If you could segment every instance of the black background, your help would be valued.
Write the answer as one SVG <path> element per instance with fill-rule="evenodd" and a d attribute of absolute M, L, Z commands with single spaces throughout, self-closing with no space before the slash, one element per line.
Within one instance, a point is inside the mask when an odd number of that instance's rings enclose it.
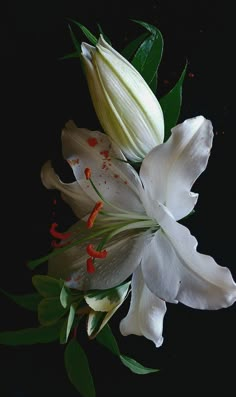
<path fill-rule="evenodd" d="M 234 53 L 233 24 L 233 12 L 231 2 L 200 1 L 176 1 L 111 2 L 22 0 L 18 1 L 9 1 L 6 12 L 2 13 L 1 36 L 1 69 L 2 85 L 1 152 L 2 168 L 1 179 L 2 215 L 1 226 L 3 235 L 0 287 L 14 293 L 32 292 L 31 279 L 32 273 L 26 267 L 27 260 L 45 254 L 50 246 L 49 226 L 52 220 L 53 198 L 57 197 L 56 216 L 63 226 L 67 228 L 74 218 L 70 210 L 60 200 L 57 192 L 48 192 L 41 184 L 39 175 L 42 164 L 49 158 L 53 158 L 58 169 L 65 170 L 60 157 L 60 131 L 67 120 L 73 118 L 80 127 L 99 128 L 89 97 L 85 80 L 78 60 L 62 61 L 58 59 L 73 49 L 67 26 L 67 17 L 75 18 L 96 33 L 96 24 L 100 23 L 104 31 L 111 39 L 114 47 L 121 50 L 127 42 L 143 31 L 129 19 L 139 19 L 156 25 L 163 34 L 165 42 L 164 58 L 160 69 L 158 97 L 163 95 L 176 81 L 187 59 L 189 64 L 183 92 L 183 104 L 180 120 L 201 114 L 213 121 L 215 136 L 210 162 L 206 171 L 196 183 L 193 189 L 201 194 L 194 214 L 188 221 L 188 225 L 199 242 L 199 251 L 212 255 L 220 265 L 229 266 L 236 280 L 235 257 L 235 237 L 229 226 L 235 226 L 234 191 L 234 141 L 235 127 L 232 120 L 233 107 L 234 71 L 232 60 Z M 164 345 L 157 350 L 151 342 L 141 337 L 132 336 L 124 338 L 119 333 L 118 324 L 129 306 L 123 307 L 111 321 L 112 328 L 117 338 L 122 352 L 151 367 L 161 368 L 160 373 L 142 376 L 134 375 L 113 356 L 93 341 L 89 343 L 83 330 L 79 334 L 88 353 L 98 397 L 113 396 L 234 396 L 234 384 L 236 346 L 235 339 L 236 332 L 235 307 L 216 311 L 199 311 L 180 305 L 169 305 L 164 324 Z M 0 395 L 4 397 L 77 396 L 78 394 L 68 380 L 63 365 L 63 346 L 53 344 L 14 348 L 0 347 Z M 33 326 L 38 323 L 34 315 L 21 309 L 2 296 L 0 325 L 2 330 Z M 71 179 L 70 173 L 65 172 L 66 181 Z M 79 40 L 84 40 L 82 33 L 78 32 Z M 47 271 L 42 265 L 41 272 Z"/>

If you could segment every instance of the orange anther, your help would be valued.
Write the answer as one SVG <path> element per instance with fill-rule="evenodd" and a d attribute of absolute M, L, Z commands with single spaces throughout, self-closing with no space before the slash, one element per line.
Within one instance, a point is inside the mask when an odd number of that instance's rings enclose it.
<path fill-rule="evenodd" d="M 93 263 L 93 259 L 91 257 L 87 259 L 87 272 L 89 273 L 93 273 L 95 272 L 95 268 Z"/>
<path fill-rule="evenodd" d="M 102 259 L 106 257 L 107 256 L 107 252 L 106 250 L 100 251 L 98 251 L 94 249 L 92 244 L 89 244 L 86 249 L 88 254 L 89 255 L 94 258 L 98 258 Z"/>
<path fill-rule="evenodd" d="M 89 168 L 85 168 L 85 171 L 84 171 L 86 179 L 89 180 L 91 177 L 91 169 Z"/>
<path fill-rule="evenodd" d="M 87 226 L 88 228 L 92 228 L 95 220 L 99 212 L 102 208 L 103 207 L 103 203 L 101 202 L 97 202 L 94 207 L 87 221 Z"/>
<path fill-rule="evenodd" d="M 71 236 L 71 232 L 62 233 L 57 231 L 56 229 L 58 226 L 58 224 L 54 222 L 54 224 L 53 222 L 50 228 L 50 233 L 53 237 L 61 240 L 65 240 L 69 238 Z"/>

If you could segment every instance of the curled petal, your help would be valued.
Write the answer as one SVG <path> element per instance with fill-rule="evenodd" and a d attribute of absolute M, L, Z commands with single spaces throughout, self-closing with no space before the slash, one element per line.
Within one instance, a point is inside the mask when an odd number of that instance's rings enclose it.
<path fill-rule="evenodd" d="M 196 251 L 197 241 L 190 233 L 186 227 L 176 222 L 166 210 L 164 206 L 160 204 L 156 210 L 157 218 L 162 229 L 157 232 L 155 238 L 152 239 L 144 254 L 142 262 L 142 269 L 145 281 L 149 289 L 156 295 L 168 302 L 175 303 L 179 301 L 192 308 L 205 309 L 217 309 L 230 306 L 236 301 L 236 285 L 228 268 L 219 266 L 212 257 L 200 253 Z"/>
<path fill-rule="evenodd" d="M 70 206 L 77 217 L 81 218 L 90 213 L 93 206 L 94 202 L 86 193 L 80 186 L 77 181 L 70 183 L 65 183 L 61 181 L 59 177 L 55 172 L 52 166 L 50 160 L 43 165 L 41 172 L 41 178 L 42 182 L 46 188 L 51 189 L 58 189 L 61 193 L 63 200 Z"/>
<path fill-rule="evenodd" d="M 144 160 L 141 167 L 140 174 L 145 190 L 145 196 L 149 196 L 150 200 L 157 200 L 166 206 L 174 216 L 176 220 L 181 219 L 190 213 L 194 207 L 197 201 L 198 195 L 190 191 L 193 184 L 199 176 L 205 170 L 208 160 L 212 144 L 213 134 L 212 124 L 202 116 L 199 116 L 194 118 L 186 120 L 172 129 L 172 134 L 168 141 L 163 144 L 158 146 L 151 151 Z M 147 202 L 147 211 L 151 211 Z"/>
<path fill-rule="evenodd" d="M 130 307 L 127 316 L 120 322 L 120 331 L 124 336 L 132 334 L 145 336 L 149 340 L 153 341 L 157 348 L 163 344 L 163 338 L 162 334 L 163 328 L 163 320 L 166 310 L 166 306 L 165 302 L 154 295 L 147 287 L 144 282 L 141 269 L 139 266 L 132 276 L 132 282 L 131 287 L 132 291 Z"/>

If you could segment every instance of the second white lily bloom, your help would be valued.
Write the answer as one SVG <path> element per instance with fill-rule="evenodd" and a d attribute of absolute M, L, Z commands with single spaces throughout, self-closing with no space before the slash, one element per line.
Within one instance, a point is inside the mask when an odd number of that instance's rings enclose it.
<path fill-rule="evenodd" d="M 74 246 L 51 258 L 49 262 L 49 273 L 53 276 L 68 279 L 67 286 L 83 290 L 92 289 L 104 289 L 116 286 L 133 274 L 131 303 L 129 313 L 121 323 L 121 332 L 125 335 L 132 334 L 143 335 L 154 342 L 156 346 L 160 346 L 163 340 L 162 333 L 163 319 L 166 309 L 165 302 L 176 303 L 180 302 L 193 308 L 204 309 L 217 309 L 232 305 L 236 299 L 236 285 L 228 268 L 219 266 L 212 257 L 200 253 L 196 250 L 197 242 L 186 227 L 177 222 L 189 214 L 195 206 L 198 195 L 191 192 L 192 185 L 206 167 L 211 149 L 213 134 L 211 122 L 201 116 L 188 120 L 172 129 L 172 134 L 167 142 L 156 147 L 144 158 L 139 175 L 130 165 L 120 160 L 125 159 L 120 149 L 104 134 L 77 128 L 72 122 L 68 123 L 62 134 L 63 153 L 73 170 L 76 180 L 72 185 L 62 183 L 48 162 L 42 169 L 42 180 L 46 187 L 59 189 L 78 217 L 84 217 L 71 229 Z M 94 261 L 95 271 L 91 273 L 86 266 L 88 255 L 88 248 L 92 244 L 99 252 L 105 248 L 108 255 Z M 93 209 L 96 202 L 104 203 L 102 211 L 95 213 Z M 87 222 L 97 216 L 93 227 Z"/>
<path fill-rule="evenodd" d="M 157 99 L 143 78 L 131 64 L 107 43 L 101 35 L 95 47 L 82 42 L 82 58 L 90 92 L 94 107 L 100 122 L 104 130 L 118 145 L 128 159 L 134 162 L 140 162 L 152 148 L 163 142 L 164 136 L 164 123 L 162 110 Z"/>

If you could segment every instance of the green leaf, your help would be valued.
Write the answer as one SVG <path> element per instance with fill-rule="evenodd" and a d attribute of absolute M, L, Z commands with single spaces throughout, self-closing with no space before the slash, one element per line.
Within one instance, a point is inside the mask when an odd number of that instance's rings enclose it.
<path fill-rule="evenodd" d="M 87 324 L 87 333 L 90 339 L 94 338 L 98 334 L 101 329 L 105 324 L 103 324 L 105 317 L 106 319 L 107 314 L 106 312 L 92 311 L 93 312 L 89 313 Z"/>
<path fill-rule="evenodd" d="M 43 296 L 46 297 L 52 297 L 59 296 L 61 292 L 61 290 L 64 284 L 64 281 L 57 279 L 44 275 L 36 275 L 32 277 L 32 282 L 37 291 Z"/>
<path fill-rule="evenodd" d="M 11 294 L 7 292 L 0 288 L 0 292 L 7 296 L 10 299 L 20 306 L 26 309 L 33 311 L 37 311 L 38 307 L 38 305 L 41 300 L 42 299 L 40 295 L 36 293 L 24 295 L 19 295 Z"/>
<path fill-rule="evenodd" d="M 95 389 L 92 376 L 90 371 L 89 364 L 85 352 L 75 339 L 72 339 L 66 347 L 65 352 L 65 365 L 68 376 L 71 382 L 79 393 L 84 397 L 95 397 Z"/>
<path fill-rule="evenodd" d="M 124 355 L 120 355 L 120 358 L 123 364 L 136 374 L 142 375 L 152 373 L 157 372 L 160 370 L 158 369 L 148 368 L 139 363 L 135 360 L 129 357 Z"/>
<path fill-rule="evenodd" d="M 131 358 L 120 353 L 118 345 L 109 325 L 107 324 L 102 330 L 96 337 L 97 341 L 108 349 L 114 354 L 120 358 L 121 362 L 133 372 L 137 374 L 146 374 L 159 371 L 158 369 L 148 368 L 139 363 L 135 360 Z"/>
<path fill-rule="evenodd" d="M 70 308 L 70 309 L 68 317 L 67 325 L 66 336 L 66 341 L 68 338 L 74 321 L 76 311 L 75 313 L 75 305 L 71 305 Z"/>
<path fill-rule="evenodd" d="M 10 331 L 0 332 L 0 344 L 7 345 L 15 346 L 20 345 L 30 345 L 40 343 L 49 343 L 59 338 L 60 329 L 62 324 L 61 322 L 56 323 L 56 324 L 49 326 L 34 328 L 23 329 L 14 331 Z"/>
<path fill-rule="evenodd" d="M 76 58 L 80 58 L 80 52 L 79 54 L 76 50 L 75 52 L 68 54 L 59 58 L 59 60 L 63 60 Z M 39 263 L 32 261 L 30 262 L 29 262 L 28 266 L 32 269 L 33 269 L 38 266 Z"/>
<path fill-rule="evenodd" d="M 98 40 L 97 39 L 87 28 L 77 21 L 76 21 L 72 19 L 68 19 L 81 29 L 84 34 L 88 40 L 89 40 L 92 45 L 96 46 Z"/>
<path fill-rule="evenodd" d="M 163 50 L 163 38 L 161 33 L 156 27 L 146 23 L 139 21 L 133 21 L 139 24 L 146 28 L 151 34 L 145 39 L 136 52 L 132 60 L 133 66 L 137 69 L 148 84 L 152 84 L 153 91 L 157 90 L 155 85 L 154 87 L 155 77 L 159 66 L 161 61 Z"/>
<path fill-rule="evenodd" d="M 77 52 L 77 53 L 81 53 L 81 45 L 78 41 L 70 25 L 68 25 L 72 41 L 75 48 Z"/>
<path fill-rule="evenodd" d="M 61 304 L 65 309 L 69 305 L 71 296 L 70 294 L 70 290 L 64 285 L 63 286 L 60 293 L 60 300 Z"/>
<path fill-rule="evenodd" d="M 130 60 L 133 56 L 139 47 L 148 36 L 149 35 L 147 32 L 142 34 L 128 44 L 127 45 L 122 51 L 121 54 L 128 60 Z"/>
<path fill-rule="evenodd" d="M 63 308 L 60 301 L 58 297 L 52 297 L 48 298 L 45 298 L 39 303 L 38 308 L 38 314 L 39 322 L 44 325 L 49 325 L 54 323 L 59 320 L 62 316 L 64 316 L 68 309 Z"/>
<path fill-rule="evenodd" d="M 118 345 L 114 336 L 109 325 L 107 323 L 106 325 L 96 337 L 97 341 L 104 346 L 114 354 L 118 356 L 120 356 L 120 353 Z"/>
<path fill-rule="evenodd" d="M 60 342 L 61 344 L 65 344 L 67 341 L 72 327 L 74 322 L 76 310 L 75 305 L 71 305 L 70 308 L 68 317 L 67 317 L 63 323 L 60 334 Z"/>
<path fill-rule="evenodd" d="M 159 101 L 163 111 L 165 126 L 165 141 L 168 139 L 171 133 L 171 128 L 173 128 L 177 123 L 179 116 L 181 108 L 182 102 L 182 87 L 186 72 L 187 66 L 187 62 L 182 73 L 178 81 L 171 91 L 170 91 L 163 97 Z"/>
<path fill-rule="evenodd" d="M 158 79 L 158 75 L 157 70 L 153 77 L 152 81 L 149 83 L 149 87 L 150 87 L 154 94 L 156 94 L 157 86 Z"/>
<path fill-rule="evenodd" d="M 90 339 L 96 337 L 96 336 L 106 324 L 121 305 L 125 299 L 127 295 L 129 290 L 130 282 L 129 282 L 114 288 L 101 291 L 93 291 L 84 296 L 86 302 L 93 310 L 89 314 L 87 324 L 87 332 Z"/>
<path fill-rule="evenodd" d="M 123 284 L 122 284 L 116 287 L 109 289 L 101 291 L 102 290 L 98 290 L 90 292 L 84 296 L 84 298 L 86 302 L 94 311 L 107 312 L 111 311 L 112 310 L 123 302 L 128 292 L 130 284 L 130 282 L 127 283 Z"/>

